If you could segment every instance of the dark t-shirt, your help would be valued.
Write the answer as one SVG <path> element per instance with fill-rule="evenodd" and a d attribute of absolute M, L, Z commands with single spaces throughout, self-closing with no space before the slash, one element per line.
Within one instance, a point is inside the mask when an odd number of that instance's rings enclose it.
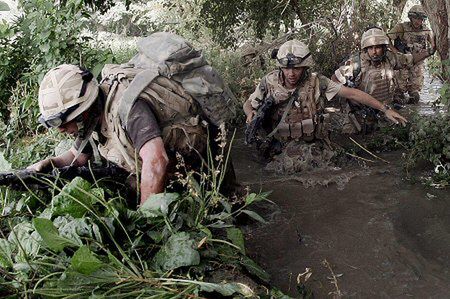
<path fill-rule="evenodd" d="M 154 138 L 161 136 L 161 131 L 156 118 L 149 103 L 141 99 L 137 99 L 130 111 L 126 132 L 137 152 L 139 152 L 142 146 L 147 142 Z M 92 146 L 88 143 L 83 150 L 82 153 L 87 154 L 92 154 Z M 74 147 L 77 151 L 82 142 L 82 138 L 77 138 L 74 143 Z M 100 125 L 95 131 L 100 135 L 101 135 Z M 100 140 L 105 139 L 100 136 Z"/>

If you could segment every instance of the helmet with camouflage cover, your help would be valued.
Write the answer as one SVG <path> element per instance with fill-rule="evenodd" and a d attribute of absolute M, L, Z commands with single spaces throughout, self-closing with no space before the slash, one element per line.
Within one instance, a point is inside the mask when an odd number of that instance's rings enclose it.
<path fill-rule="evenodd" d="M 244 44 L 246 45 L 242 46 L 241 55 L 242 58 L 249 56 L 256 56 L 257 52 L 254 46 L 250 44 Z"/>
<path fill-rule="evenodd" d="M 91 73 L 77 66 L 68 64 L 63 64 L 48 71 L 44 77 L 40 85 L 38 97 L 39 106 L 41 115 L 39 121 L 47 127 L 58 127 L 76 118 L 89 108 L 96 101 L 99 91 L 98 83 Z"/>
<path fill-rule="evenodd" d="M 376 27 L 375 28 L 371 28 L 365 31 L 362 36 L 361 41 L 361 49 L 364 49 L 371 46 L 382 45 L 389 45 L 389 39 L 385 32 L 380 28 Z"/>
<path fill-rule="evenodd" d="M 422 6 L 420 5 L 416 5 L 412 6 L 408 13 L 408 17 L 411 18 L 427 19 L 427 15 L 424 10 Z"/>
<path fill-rule="evenodd" d="M 308 46 L 302 42 L 297 40 L 291 40 L 286 42 L 280 47 L 276 56 L 277 62 L 278 67 L 311 67 L 314 65 L 314 61 L 311 56 Z"/>

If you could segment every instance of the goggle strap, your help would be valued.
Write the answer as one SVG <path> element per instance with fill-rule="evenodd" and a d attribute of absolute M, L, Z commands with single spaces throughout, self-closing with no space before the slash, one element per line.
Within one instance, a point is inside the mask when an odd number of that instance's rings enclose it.
<path fill-rule="evenodd" d="M 93 79 L 93 75 L 90 71 L 86 70 L 83 70 L 81 74 L 83 82 L 80 92 L 79 97 L 80 98 L 84 96 L 87 90 L 87 86 L 89 82 Z"/>

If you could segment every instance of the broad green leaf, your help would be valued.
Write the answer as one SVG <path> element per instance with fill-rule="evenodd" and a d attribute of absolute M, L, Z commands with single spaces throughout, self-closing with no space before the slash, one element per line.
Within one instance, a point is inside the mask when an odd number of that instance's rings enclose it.
<path fill-rule="evenodd" d="M 98 230 L 98 226 L 94 223 L 91 223 L 91 219 L 87 217 L 79 218 L 74 218 L 70 216 L 59 216 L 54 220 L 54 224 L 58 229 L 61 236 L 67 239 L 80 246 L 83 245 L 81 237 L 94 238 L 101 243 L 101 235 L 99 231 L 95 233 L 95 230 Z"/>
<path fill-rule="evenodd" d="M 69 289 L 83 288 L 87 287 L 91 287 L 95 288 L 101 285 L 108 284 L 113 285 L 120 282 L 122 278 L 114 271 L 109 268 L 103 268 L 96 271 L 91 274 L 84 274 L 69 268 L 64 274 L 62 278 L 57 281 L 57 287 L 63 291 Z M 63 293 L 62 297 L 66 297 L 68 293 Z M 81 298 L 80 296 L 76 298 Z"/>
<path fill-rule="evenodd" d="M 81 246 L 75 253 L 72 258 L 71 262 L 72 268 L 76 271 L 86 275 L 89 275 L 100 269 L 105 264 L 97 258 L 95 256 L 90 250 L 87 246 Z"/>
<path fill-rule="evenodd" d="M 8 241 L 13 244 L 18 251 L 18 253 L 15 257 L 16 262 L 26 262 L 26 256 L 33 257 L 37 255 L 39 251 L 40 247 L 40 238 L 39 234 L 35 233 L 34 228 L 31 223 L 27 222 L 23 222 L 15 226 L 8 236 Z"/>
<path fill-rule="evenodd" d="M 245 267 L 245 268 L 249 273 L 254 275 L 260 279 L 265 282 L 269 282 L 270 276 L 267 272 L 266 272 L 257 264 L 251 259 L 247 256 L 243 256 L 240 261 L 240 264 Z"/>
<path fill-rule="evenodd" d="M 154 259 L 156 265 L 163 270 L 166 271 L 174 269 L 185 266 L 198 265 L 200 262 L 200 256 L 196 248 L 196 242 L 190 238 L 189 234 L 185 232 L 180 232 L 172 235 L 156 255 Z"/>
<path fill-rule="evenodd" d="M 11 170 L 11 165 L 4 157 L 4 153 L 2 152 L 0 152 L 0 172 L 7 172 Z"/>
<path fill-rule="evenodd" d="M 255 220 L 262 223 L 267 223 L 260 215 L 253 211 L 247 210 L 242 210 L 241 212 L 246 214 Z"/>
<path fill-rule="evenodd" d="M 161 193 L 155 194 L 150 196 L 139 209 L 143 216 L 151 218 L 161 216 L 167 216 L 169 209 L 169 205 L 173 202 L 179 199 L 179 193 Z"/>
<path fill-rule="evenodd" d="M 255 294 L 251 288 L 244 284 L 240 283 L 223 283 L 219 284 L 209 283 L 204 283 L 206 284 L 201 284 L 201 290 L 205 292 L 217 292 L 224 296 L 228 297 L 237 294 L 241 295 L 245 297 L 253 297 L 256 295 Z"/>
<path fill-rule="evenodd" d="M 161 231 L 148 231 L 147 234 L 150 238 L 152 238 L 155 243 L 157 243 L 157 244 L 161 242 L 163 238 L 163 235 Z"/>
<path fill-rule="evenodd" d="M 231 228 L 227 228 L 226 233 L 227 231 L 227 237 L 234 245 L 238 246 L 243 254 L 245 254 L 245 243 L 244 236 L 242 232 L 239 228 L 233 227 Z"/>
<path fill-rule="evenodd" d="M 0 1 L 0 11 L 10 11 L 10 8 L 8 4 L 3 1 Z"/>
<path fill-rule="evenodd" d="M 248 195 L 245 200 L 246 204 L 249 205 L 255 201 L 256 201 L 257 197 L 257 194 L 256 193 L 252 193 Z"/>
<path fill-rule="evenodd" d="M 45 245 L 49 248 L 57 252 L 61 251 L 67 246 L 72 246 L 76 244 L 65 238 L 60 236 L 58 229 L 54 225 L 51 220 L 43 218 L 34 218 L 33 223 L 34 227 L 41 237 Z"/>
<path fill-rule="evenodd" d="M 4 239 L 0 239 L 0 267 L 5 268 L 9 268 L 13 266 L 12 254 L 14 246 L 11 243 Z"/>
<path fill-rule="evenodd" d="M 65 186 L 58 195 L 54 197 L 52 201 L 53 207 L 53 215 L 55 216 L 64 215 L 68 214 L 76 218 L 80 218 L 84 216 L 88 209 L 92 208 L 92 203 L 96 199 L 89 195 L 92 185 L 88 182 L 80 177 L 77 177 Z"/>
<path fill-rule="evenodd" d="M 20 263 L 15 263 L 13 266 L 14 271 L 27 273 L 31 270 L 30 265 L 29 263 L 25 262 L 18 262 Z"/>

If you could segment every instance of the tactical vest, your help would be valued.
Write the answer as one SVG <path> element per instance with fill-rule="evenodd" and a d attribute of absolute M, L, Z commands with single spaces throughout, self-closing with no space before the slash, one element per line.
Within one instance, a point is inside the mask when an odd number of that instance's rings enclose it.
<path fill-rule="evenodd" d="M 207 144 L 207 131 L 199 116 L 200 110 L 198 103 L 187 93 L 181 85 L 175 81 L 159 75 L 139 94 L 139 98 L 148 102 L 151 106 L 161 130 L 164 144 L 167 151 L 178 152 L 186 157 L 204 152 Z M 102 72 L 104 79 L 100 86 L 107 96 L 101 130 L 101 134 L 105 136 L 107 140 L 105 144 L 99 144 L 98 148 L 101 155 L 108 160 L 113 162 L 134 174 L 140 167 L 141 161 L 121 122 L 119 115 L 123 94 L 137 72 L 136 68 L 131 67 L 127 69 L 122 66 L 114 65 L 106 65 Z M 93 136 L 98 141 L 98 136 Z"/>
<path fill-rule="evenodd" d="M 394 76 L 394 69 L 396 62 L 395 54 L 388 51 L 384 60 L 378 67 L 374 66 L 367 53 L 360 53 L 360 69 L 359 74 L 356 75 L 355 84 L 356 88 L 371 95 L 378 100 L 385 103 L 389 103 L 392 101 L 395 89 L 396 83 Z"/>
<path fill-rule="evenodd" d="M 274 136 L 280 140 L 302 140 L 310 141 L 315 138 L 322 139 L 328 138 L 328 127 L 324 119 L 326 115 L 322 114 L 324 107 L 324 100 L 321 94 L 321 86 L 319 78 L 316 73 L 312 73 L 299 85 L 298 97 L 293 103 L 291 107 L 288 107 L 291 97 L 295 90 L 287 90 L 280 82 L 281 71 L 275 71 L 268 74 L 265 78 L 266 97 L 273 96 L 274 102 L 273 113 L 271 117 L 271 124 L 272 130 L 276 127 L 278 128 Z M 284 120 L 281 119 L 283 115 L 288 108 L 288 112 Z"/>
<path fill-rule="evenodd" d="M 428 36 L 430 33 L 429 29 L 424 26 L 419 31 L 415 31 L 412 26 L 410 22 L 400 23 L 402 30 L 400 37 L 408 47 L 410 49 L 407 53 L 414 53 L 412 54 L 418 53 L 424 51 L 427 47 Z"/>

